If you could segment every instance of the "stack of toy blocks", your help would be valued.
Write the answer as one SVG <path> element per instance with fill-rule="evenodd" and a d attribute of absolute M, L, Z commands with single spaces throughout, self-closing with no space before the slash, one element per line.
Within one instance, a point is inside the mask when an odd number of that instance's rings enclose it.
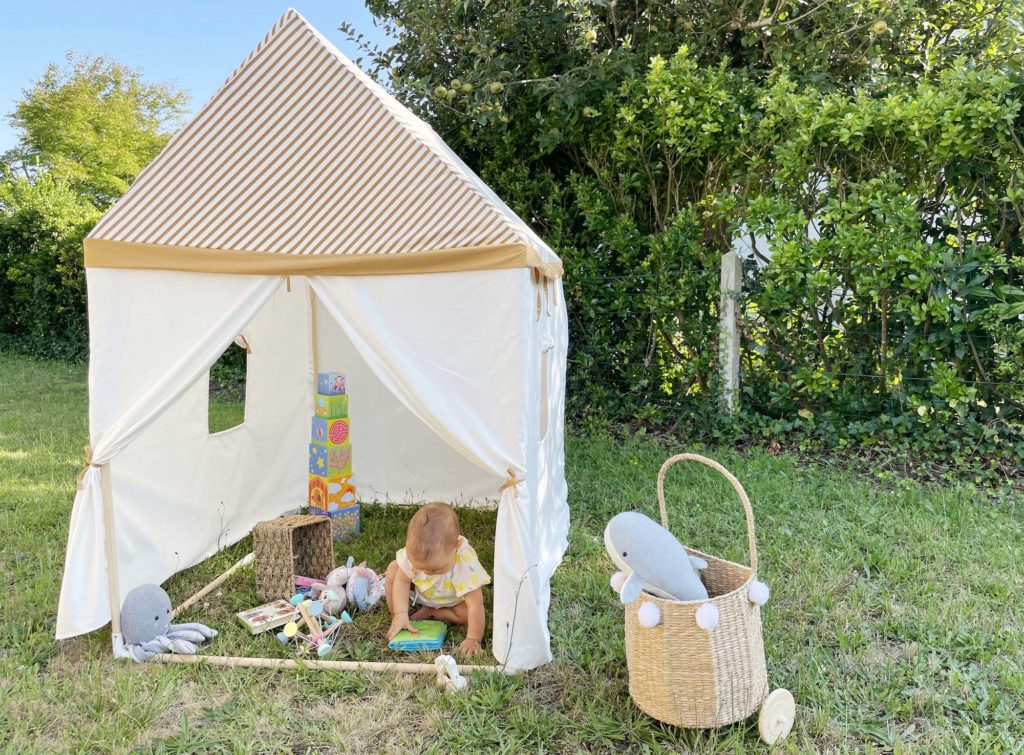
<path fill-rule="evenodd" d="M 345 540 L 360 531 L 360 516 L 355 487 L 350 482 L 352 474 L 352 452 L 345 373 L 319 373 L 309 453 L 309 513 L 323 515 L 330 518 L 334 540 Z"/>

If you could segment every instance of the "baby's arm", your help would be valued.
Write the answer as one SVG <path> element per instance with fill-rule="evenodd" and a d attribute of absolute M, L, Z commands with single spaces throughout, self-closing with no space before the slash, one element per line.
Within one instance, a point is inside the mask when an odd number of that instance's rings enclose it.
<path fill-rule="evenodd" d="M 468 612 L 466 639 L 459 646 L 460 650 L 467 656 L 471 656 L 480 651 L 485 625 L 485 611 L 483 597 L 481 588 L 477 588 L 464 596 L 465 602 Z"/>
<path fill-rule="evenodd" d="M 416 629 L 412 627 L 408 615 L 411 580 L 400 568 L 395 568 L 388 603 L 392 617 L 392 621 L 385 637 L 389 642 L 400 630 L 406 629 L 413 633 L 417 633 Z"/>

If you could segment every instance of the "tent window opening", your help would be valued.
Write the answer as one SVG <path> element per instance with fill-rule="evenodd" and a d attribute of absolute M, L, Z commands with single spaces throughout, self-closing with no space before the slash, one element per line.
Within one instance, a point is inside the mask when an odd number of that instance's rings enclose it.
<path fill-rule="evenodd" d="M 212 434 L 235 428 L 243 424 L 245 420 L 245 406 L 247 375 L 247 349 L 237 342 L 231 344 L 211 367 L 209 375 L 208 432 Z"/>

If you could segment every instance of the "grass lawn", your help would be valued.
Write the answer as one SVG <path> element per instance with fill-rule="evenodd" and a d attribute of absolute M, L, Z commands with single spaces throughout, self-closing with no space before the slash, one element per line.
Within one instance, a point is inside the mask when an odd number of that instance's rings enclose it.
<path fill-rule="evenodd" d="M 570 439 L 566 457 L 573 521 L 567 559 L 554 578 L 551 618 L 555 662 L 520 678 L 478 677 L 466 696 L 443 696 L 426 680 L 335 673 L 204 669 L 114 662 L 107 631 L 57 644 L 53 631 L 70 507 L 86 434 L 86 390 L 84 368 L 0 355 L 0 557 L 6 585 L 0 600 L 0 742 L 13 752 L 34 749 L 200 751 L 421 751 L 559 751 L 639 749 L 730 753 L 761 750 L 753 721 L 711 732 L 682 731 L 656 723 L 632 708 L 627 691 L 621 607 L 607 585 L 612 568 L 600 538 L 606 519 L 625 508 L 655 513 L 654 475 L 669 450 L 653 440 Z M 967 487 L 941 490 L 903 481 L 887 490 L 836 466 L 801 467 L 794 457 L 703 449 L 729 466 L 748 488 L 757 518 L 763 578 L 774 592 L 763 614 L 770 682 L 795 693 L 798 722 L 782 751 L 1021 751 L 1024 747 L 1024 606 L 1024 530 L 1018 501 L 990 502 Z M 741 511 L 726 482 L 695 466 L 674 468 L 668 488 L 673 529 L 685 542 L 737 561 L 745 557 Z M 231 582 L 192 616 L 223 630 L 209 651 L 283 654 L 270 635 L 251 641 L 229 615 L 255 602 L 250 574 Z M 349 551 L 381 568 L 400 544 L 408 509 L 366 507 L 363 537 L 338 551 L 338 561 Z M 384 658 L 384 612 L 359 618 L 335 657 Z M 173 599 L 180 600 L 250 548 L 247 539 L 166 585 Z M 492 557 L 493 514 L 465 511 L 462 523 L 487 563 Z"/>

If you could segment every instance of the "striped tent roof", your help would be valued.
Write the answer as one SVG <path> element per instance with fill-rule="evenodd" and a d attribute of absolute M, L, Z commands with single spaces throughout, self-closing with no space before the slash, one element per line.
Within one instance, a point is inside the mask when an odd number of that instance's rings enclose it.
<path fill-rule="evenodd" d="M 243 273 L 375 274 L 519 267 L 535 267 L 551 278 L 562 274 L 559 258 L 451 151 L 438 135 L 356 66 L 294 10 L 289 9 L 200 111 L 170 142 L 86 238 L 86 266 L 213 271 Z"/>

